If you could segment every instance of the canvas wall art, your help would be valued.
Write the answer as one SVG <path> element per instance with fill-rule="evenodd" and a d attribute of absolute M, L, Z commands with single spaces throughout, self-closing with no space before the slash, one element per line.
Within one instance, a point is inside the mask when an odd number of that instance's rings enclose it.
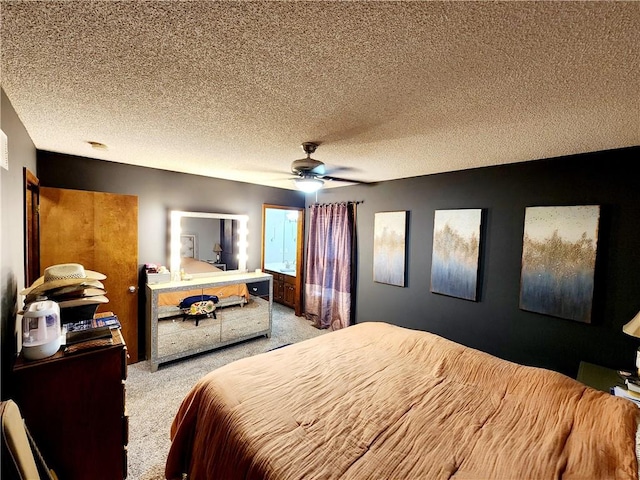
<path fill-rule="evenodd" d="M 180 236 L 181 245 L 180 250 L 180 256 L 187 258 L 197 258 L 197 240 L 196 235 L 186 234 Z"/>
<path fill-rule="evenodd" d="M 600 206 L 560 206 L 556 207 L 526 207 L 523 244 L 520 297 L 520 309 L 587 323 L 591 322 L 592 305 L 600 212 Z"/>
<path fill-rule="evenodd" d="M 477 297 L 477 289 L 480 243 L 482 209 L 459 209 L 455 210 L 436 210 L 434 220 L 433 247 L 431 277 L 431 292 L 475 301 Z"/>
<path fill-rule="evenodd" d="M 393 212 L 379 212 L 374 215 L 374 227 L 373 266 L 375 282 L 404 287 L 405 283 L 406 255 L 405 251 L 406 245 L 407 211 L 397 211 Z"/>

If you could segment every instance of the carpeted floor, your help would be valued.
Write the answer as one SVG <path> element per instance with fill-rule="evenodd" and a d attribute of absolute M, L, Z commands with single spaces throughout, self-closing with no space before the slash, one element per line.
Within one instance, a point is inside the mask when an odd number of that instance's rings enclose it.
<path fill-rule="evenodd" d="M 292 309 L 273 303 L 272 334 L 270 338 L 263 337 L 225 348 L 160 366 L 153 374 L 147 361 L 129 365 L 126 386 L 126 403 L 129 417 L 128 480 L 164 480 L 164 464 L 170 443 L 169 438 L 170 425 L 182 400 L 196 381 L 210 371 L 232 361 L 320 335 L 328 331 L 315 329 L 305 318 L 295 316 Z"/>

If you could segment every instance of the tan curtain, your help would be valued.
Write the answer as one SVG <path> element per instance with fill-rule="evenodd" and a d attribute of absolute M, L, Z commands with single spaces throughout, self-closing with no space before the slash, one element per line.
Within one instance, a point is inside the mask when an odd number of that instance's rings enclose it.
<path fill-rule="evenodd" d="M 350 203 L 314 205 L 310 207 L 309 241 L 307 245 L 305 287 L 305 317 L 313 322 L 315 327 L 336 330 L 349 326 L 352 322 L 353 309 L 352 305 L 353 275 L 352 271 L 355 229 L 355 203 Z"/>

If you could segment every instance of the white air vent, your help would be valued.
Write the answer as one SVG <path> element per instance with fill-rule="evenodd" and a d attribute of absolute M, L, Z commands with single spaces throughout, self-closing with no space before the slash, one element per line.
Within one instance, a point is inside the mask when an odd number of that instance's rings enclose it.
<path fill-rule="evenodd" d="M 6 134 L 0 129 L 0 163 L 4 169 L 8 170 L 8 142 Z"/>

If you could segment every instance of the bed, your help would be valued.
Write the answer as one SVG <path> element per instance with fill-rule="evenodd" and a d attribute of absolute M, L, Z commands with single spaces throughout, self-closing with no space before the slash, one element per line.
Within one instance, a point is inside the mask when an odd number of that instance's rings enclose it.
<path fill-rule="evenodd" d="M 184 398 L 171 427 L 171 445 L 164 471 L 168 479 L 218 479 L 491 479 L 638 479 L 635 440 L 639 410 L 632 402 L 593 389 L 559 373 L 511 363 L 432 334 L 377 322 L 366 322 L 225 365 L 204 376 Z"/>
<path fill-rule="evenodd" d="M 199 295 L 211 295 L 219 297 L 215 307 L 217 308 L 237 305 L 243 306 L 249 301 L 250 295 L 247 285 L 243 283 L 229 285 L 212 288 L 175 292 L 168 292 L 160 294 L 158 300 L 158 318 L 162 319 L 176 317 L 182 315 L 182 311 L 179 306 L 182 300 L 189 297 Z M 181 269 L 187 274 L 202 276 L 209 273 L 214 274 L 224 271 L 206 262 L 186 257 L 182 257 L 181 262 Z"/>

